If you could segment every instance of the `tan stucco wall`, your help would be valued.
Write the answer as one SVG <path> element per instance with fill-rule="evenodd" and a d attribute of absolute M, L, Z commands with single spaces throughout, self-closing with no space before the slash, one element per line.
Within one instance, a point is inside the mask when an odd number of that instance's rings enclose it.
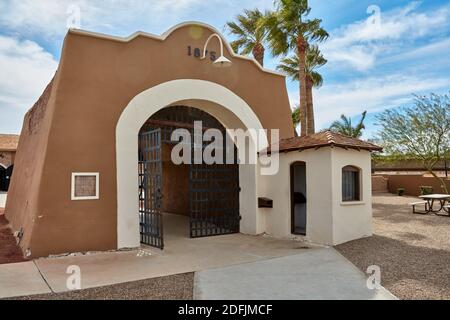
<path fill-rule="evenodd" d="M 124 109 L 134 97 L 145 90 L 165 82 L 178 79 L 195 79 L 206 80 L 228 88 L 245 101 L 253 110 L 265 128 L 279 128 L 281 138 L 293 137 L 289 103 L 284 77 L 263 71 L 252 61 L 236 58 L 228 50 L 225 54 L 233 63 L 232 67 L 225 69 L 216 69 L 208 59 L 203 61 L 187 55 L 187 46 L 202 47 L 212 30 L 206 27 L 194 26 L 184 26 L 173 31 L 164 41 L 141 35 L 127 42 L 106 39 L 69 32 L 65 40 L 58 72 L 55 78 L 50 100 L 37 133 L 27 134 L 29 121 L 26 117 L 16 161 L 16 173 L 13 178 L 6 213 L 15 231 L 24 228 L 24 236 L 20 245 L 24 251 L 30 249 L 33 257 L 69 252 L 115 249 L 117 245 L 117 213 L 116 126 Z M 71 172 L 100 172 L 100 199 L 93 201 L 70 201 Z M 219 52 L 218 44 L 214 40 L 208 49 Z"/>
<path fill-rule="evenodd" d="M 389 192 L 388 187 L 388 178 L 381 176 L 372 175 L 372 192 L 375 193 L 385 193 Z"/>
<path fill-rule="evenodd" d="M 400 174 L 394 175 L 383 175 L 388 181 L 388 188 L 389 192 L 393 193 L 397 193 L 398 188 L 405 188 L 405 195 L 416 196 L 421 195 L 421 186 L 431 186 L 434 193 L 444 193 L 439 180 L 433 177 L 428 176 L 424 176 L 421 174 Z M 443 178 L 446 184 L 448 190 L 450 190 L 450 179 Z"/>

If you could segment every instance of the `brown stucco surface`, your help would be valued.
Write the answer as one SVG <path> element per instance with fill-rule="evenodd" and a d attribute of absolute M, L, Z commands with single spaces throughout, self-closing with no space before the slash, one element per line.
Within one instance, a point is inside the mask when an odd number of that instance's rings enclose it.
<path fill-rule="evenodd" d="M 287 92 L 284 77 L 261 71 L 254 62 L 233 57 L 229 52 L 224 53 L 233 63 L 231 68 L 222 69 L 213 67 L 211 61 L 198 59 L 187 55 L 187 46 L 202 48 L 212 29 L 196 26 L 184 26 L 171 33 L 164 42 L 141 35 L 127 43 L 69 32 L 65 40 L 58 71 L 51 85 L 38 105 L 26 115 L 16 158 L 16 163 L 6 210 L 6 214 L 14 230 L 24 227 L 24 236 L 21 245 L 23 251 L 30 249 L 32 257 L 71 252 L 115 249 L 117 245 L 117 199 L 115 130 L 119 117 L 130 101 L 138 94 L 161 83 L 178 79 L 200 79 L 214 82 L 226 87 L 245 100 L 259 118 L 264 128 L 280 128 L 280 138 L 288 138 L 294 135 Z M 70 201 L 71 172 L 100 172 L 100 199 L 93 201 Z M 210 50 L 219 51 L 217 41 L 210 43 Z"/>
<path fill-rule="evenodd" d="M 372 176 L 372 192 L 375 193 L 388 193 L 388 180 L 386 177 L 380 176 Z"/>
<path fill-rule="evenodd" d="M 0 207 L 0 264 L 15 263 L 26 261 L 23 256 L 22 252 L 20 248 L 17 244 L 14 236 L 11 231 L 9 224 L 4 215 L 4 209 Z"/>
<path fill-rule="evenodd" d="M 384 175 L 384 177 L 388 179 L 388 188 L 390 193 L 397 193 L 398 188 L 405 188 L 405 195 L 416 196 L 421 195 L 421 186 L 429 186 L 433 187 L 433 193 L 444 193 L 440 183 L 436 178 L 432 177 L 427 177 L 420 174 L 416 175 L 412 174 L 400 174 L 396 175 Z M 450 189 L 450 179 L 443 179 L 446 183 L 448 191 Z"/>

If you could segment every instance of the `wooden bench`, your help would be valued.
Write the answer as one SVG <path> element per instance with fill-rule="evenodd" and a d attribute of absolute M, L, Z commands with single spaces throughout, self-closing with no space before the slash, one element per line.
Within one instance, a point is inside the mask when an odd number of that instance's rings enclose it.
<path fill-rule="evenodd" d="M 429 212 L 429 205 L 427 201 L 421 201 L 417 202 L 411 203 L 410 204 L 413 208 L 413 213 L 416 214 L 428 214 Z M 425 211 L 418 211 L 416 210 L 416 206 L 420 206 L 418 205 L 424 205 L 425 207 Z"/>

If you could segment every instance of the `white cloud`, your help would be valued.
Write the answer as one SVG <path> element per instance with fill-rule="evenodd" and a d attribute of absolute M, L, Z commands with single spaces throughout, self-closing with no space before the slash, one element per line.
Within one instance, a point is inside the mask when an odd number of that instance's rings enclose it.
<path fill-rule="evenodd" d="M 0 36 L 0 68 L 2 75 L 0 78 L 0 109 L 2 114 L 14 114 L 8 121 L 17 121 L 17 124 L 22 124 L 21 120 L 25 111 L 30 108 L 40 95 L 53 76 L 57 67 L 57 63 L 50 54 L 37 44 L 31 41 L 21 41 L 10 37 Z"/>
<path fill-rule="evenodd" d="M 379 18 L 372 16 L 365 20 L 356 22 L 342 27 L 331 32 L 330 38 L 323 46 L 323 50 L 330 63 L 335 65 L 346 65 L 360 71 L 365 71 L 374 67 L 378 57 L 381 53 L 385 54 L 390 51 L 403 44 L 425 36 L 438 34 L 441 31 L 446 31 L 449 24 L 450 12 L 450 6 L 445 6 L 435 11 L 423 12 L 417 12 L 420 2 L 413 2 L 406 7 L 386 12 L 381 11 L 381 14 Z"/>
<path fill-rule="evenodd" d="M 181 12 L 189 6 L 193 6 L 201 2 L 201 0 L 159 0 L 155 1 L 131 0 L 103 0 L 99 1 L 77 0 L 47 0 L 43 1 L 29 0 L 7 0 L 0 3 L 0 24 L 14 30 L 20 30 L 24 34 L 36 34 L 42 31 L 47 37 L 52 36 L 63 35 L 67 29 L 67 22 L 69 15 L 67 11 L 71 5 L 75 5 L 79 7 L 81 12 L 81 27 L 88 29 L 113 29 L 117 26 L 134 21 L 138 19 L 146 22 L 159 19 L 162 12 L 167 17 L 174 13 Z"/>
<path fill-rule="evenodd" d="M 138 30 L 142 30 L 156 33 L 166 31 L 159 28 L 167 28 L 186 19 L 190 20 L 202 16 L 206 18 L 219 15 L 224 18 L 238 13 L 243 8 L 257 5 L 261 8 L 265 8 L 272 4 L 272 0 L 253 0 L 244 2 L 237 0 L 225 2 L 221 0 L 211 0 L 207 1 L 197 0 L 101 0 L 94 1 L 88 0 L 43 0 L 39 1 L 33 0 L 1 0 L 0 5 L 0 25 L 15 32 L 20 32 L 21 36 L 27 36 L 42 35 L 47 38 L 54 37 L 62 37 L 67 30 L 68 8 L 74 4 L 79 6 L 81 13 L 81 28 L 93 31 L 124 34 L 128 34 Z M 220 12 L 216 9 L 220 7 Z"/>
<path fill-rule="evenodd" d="M 349 116 L 359 115 L 366 110 L 371 113 L 381 111 L 387 108 L 399 106 L 407 102 L 411 101 L 413 92 L 418 94 L 435 90 L 446 88 L 450 87 L 450 78 L 446 77 L 438 78 L 424 75 L 420 76 L 405 76 L 401 74 L 396 74 L 383 77 L 373 78 L 365 78 L 341 84 L 324 85 L 320 90 L 315 91 L 315 109 L 318 126 L 318 128 L 324 127 L 336 119 L 342 114 Z"/>

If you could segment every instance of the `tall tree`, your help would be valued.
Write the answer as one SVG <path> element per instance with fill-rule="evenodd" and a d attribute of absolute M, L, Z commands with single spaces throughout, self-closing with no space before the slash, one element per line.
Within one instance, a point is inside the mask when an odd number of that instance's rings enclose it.
<path fill-rule="evenodd" d="M 292 119 L 296 135 L 297 135 L 296 127 L 300 124 L 300 108 L 301 107 L 297 106 L 292 111 Z"/>
<path fill-rule="evenodd" d="M 363 131 L 365 128 L 364 122 L 368 111 L 364 111 L 361 118 L 355 127 L 352 125 L 352 121 L 350 117 L 346 117 L 345 115 L 341 115 L 341 119 L 338 121 L 333 122 L 331 126 L 330 125 L 330 130 L 341 134 L 355 138 L 361 138 Z"/>
<path fill-rule="evenodd" d="M 313 45 L 308 47 L 306 54 L 306 61 L 305 65 L 307 94 L 306 98 L 307 104 L 307 109 L 306 113 L 307 119 L 308 134 L 315 133 L 315 127 L 313 99 L 313 87 L 320 87 L 323 83 L 323 78 L 321 74 L 316 71 L 316 69 L 326 64 L 328 61 L 324 58 L 317 45 Z M 293 80 L 295 81 L 299 81 L 299 59 L 297 55 L 292 55 L 294 56 L 283 58 L 277 68 L 277 69 L 283 72 Z"/>
<path fill-rule="evenodd" d="M 264 66 L 265 49 L 264 44 L 267 38 L 267 28 L 261 22 L 264 15 L 260 10 L 256 9 L 252 10 L 245 10 L 243 14 L 238 15 L 236 18 L 236 22 L 227 22 L 227 27 L 230 33 L 238 38 L 230 43 L 234 51 L 243 55 L 249 55 L 251 52 L 255 60 L 262 66 Z"/>
<path fill-rule="evenodd" d="M 378 123 L 381 127 L 378 138 L 388 154 L 395 155 L 399 158 L 403 158 L 408 159 L 412 158 L 421 160 L 428 172 L 440 182 L 442 190 L 445 194 L 449 194 L 444 178 L 435 173 L 434 169 L 437 163 L 446 160 L 446 155 L 450 154 L 450 93 L 445 95 L 415 96 L 415 102 L 413 106 L 409 107 L 386 110 L 377 117 Z"/>
<path fill-rule="evenodd" d="M 314 130 L 308 130 L 307 125 L 307 83 L 305 70 L 306 58 L 306 52 L 309 44 L 313 42 L 321 42 L 328 38 L 328 33 L 322 28 L 320 19 L 308 19 L 307 17 L 311 10 L 307 0 L 275 0 L 276 6 L 276 11 L 266 15 L 262 21 L 269 31 L 268 41 L 272 52 L 274 56 L 287 55 L 292 51 L 296 53 L 299 63 L 300 108 L 301 128 L 301 136 L 305 135 Z"/>

